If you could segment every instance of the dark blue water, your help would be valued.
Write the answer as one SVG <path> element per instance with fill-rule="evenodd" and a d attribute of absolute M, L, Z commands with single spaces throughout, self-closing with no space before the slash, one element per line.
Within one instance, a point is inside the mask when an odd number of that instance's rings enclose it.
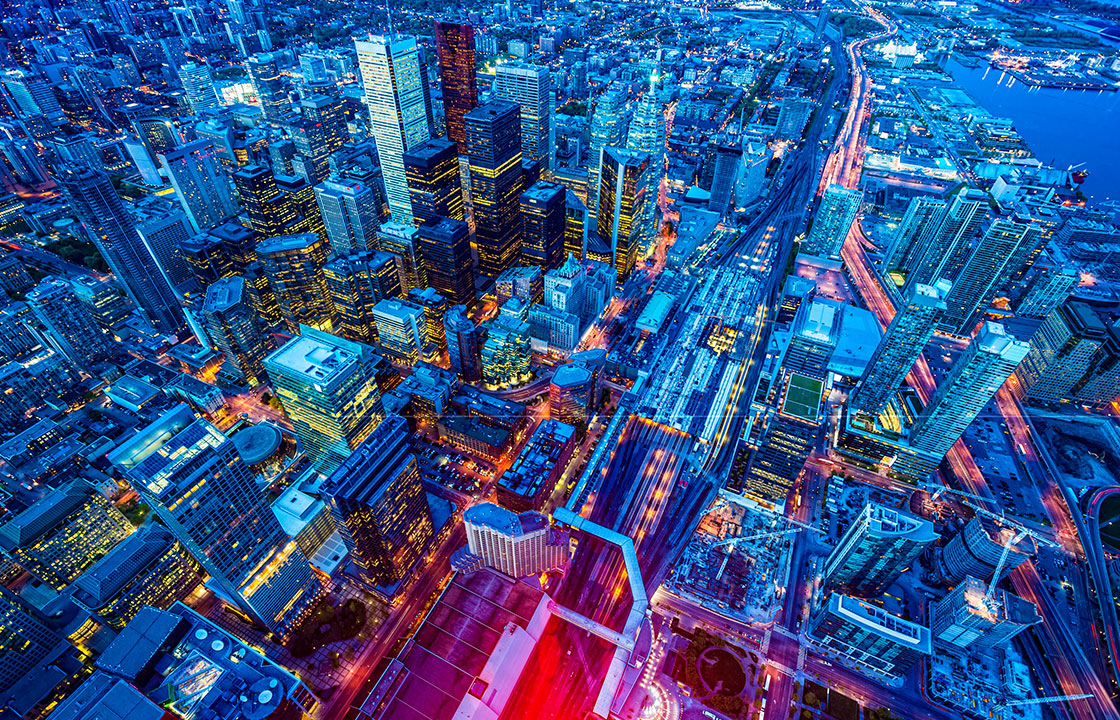
<path fill-rule="evenodd" d="M 1091 174 L 1081 188 L 1091 201 L 1120 200 L 1120 92 L 1080 91 L 1030 87 L 983 63 L 977 68 L 969 68 L 951 60 L 948 68 L 958 84 L 977 102 L 995 115 L 1011 118 L 1017 130 L 1042 162 L 1062 169 L 1083 162 Z"/>

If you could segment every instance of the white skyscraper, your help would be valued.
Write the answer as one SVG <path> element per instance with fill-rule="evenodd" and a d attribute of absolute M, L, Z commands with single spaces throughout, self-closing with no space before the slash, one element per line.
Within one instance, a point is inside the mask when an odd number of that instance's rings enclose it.
<path fill-rule="evenodd" d="M 810 230 L 801 247 L 801 252 L 822 257 L 838 256 L 850 229 L 861 207 L 863 196 L 861 191 L 846 188 L 836 183 L 828 186 L 822 197 Z"/>
<path fill-rule="evenodd" d="M 377 230 L 380 224 L 376 196 L 371 187 L 361 182 L 341 182 L 329 180 L 318 185 L 314 189 L 329 241 L 336 255 L 346 255 L 357 251 L 377 248 Z"/>
<path fill-rule="evenodd" d="M 657 91 L 652 87 L 641 97 L 630 125 L 627 141 L 627 148 L 632 151 L 648 153 L 659 168 L 664 161 L 666 138 L 665 115 L 665 107 L 658 97 Z"/>
<path fill-rule="evenodd" d="M 373 36 L 368 40 L 355 42 L 364 90 L 364 100 L 370 111 L 370 127 L 376 143 L 392 221 L 409 225 L 414 222 L 406 175 L 402 157 L 407 152 L 430 138 L 426 109 L 424 86 L 420 68 L 417 42 L 413 36 Z"/>
<path fill-rule="evenodd" d="M 494 84 L 494 95 L 498 98 L 520 104 L 521 120 L 521 146 L 523 158 L 540 162 L 541 175 L 547 178 L 552 175 L 554 148 L 553 125 L 552 120 L 554 100 L 550 73 L 547 67 L 518 62 L 502 64 L 497 67 Z"/>
<path fill-rule="evenodd" d="M 204 231 L 217 226 L 238 212 L 229 184 L 221 170 L 219 161 L 213 143 L 208 140 L 198 140 L 159 154 L 159 160 L 176 191 L 179 201 L 196 232 Z"/>
<path fill-rule="evenodd" d="M 219 107 L 219 100 L 217 96 L 209 67 L 203 64 L 191 62 L 180 67 L 178 72 L 187 98 L 193 112 L 198 113 L 206 109 Z"/>

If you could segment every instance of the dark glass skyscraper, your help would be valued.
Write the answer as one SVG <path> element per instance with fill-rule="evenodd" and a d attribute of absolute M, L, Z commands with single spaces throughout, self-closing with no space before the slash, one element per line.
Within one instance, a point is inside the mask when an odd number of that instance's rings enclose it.
<path fill-rule="evenodd" d="M 439 73 L 442 90 L 448 138 L 457 143 L 461 153 L 467 150 L 464 116 L 479 104 L 476 82 L 474 28 L 468 23 L 459 23 L 435 21 L 435 40 Z"/>
<path fill-rule="evenodd" d="M 434 534 L 433 521 L 415 458 L 408 443 L 408 426 L 402 417 L 394 415 L 386 418 L 380 425 L 327 480 L 321 489 L 338 529 L 363 580 L 373 586 L 392 585 L 403 579 L 422 554 Z"/>
<path fill-rule="evenodd" d="M 539 266 L 544 271 L 554 269 L 562 264 L 565 256 L 566 188 L 558 184 L 542 181 L 536 183 L 520 196 L 522 231 L 522 264 Z"/>
<path fill-rule="evenodd" d="M 175 333 L 184 328 L 186 321 L 180 302 L 150 251 L 145 247 L 137 231 L 135 223 L 105 173 L 87 168 L 59 171 L 56 179 L 63 188 L 75 211 L 93 237 L 95 244 L 111 269 L 145 319 L 154 327 L 162 332 Z"/>
<path fill-rule="evenodd" d="M 474 211 L 480 272 L 490 277 L 496 277 L 516 263 L 520 253 L 521 229 L 518 219 L 520 194 L 522 189 L 520 113 L 517 103 L 494 101 L 476 108 L 465 116 L 466 139 L 471 179 L 471 195 Z"/>
<path fill-rule="evenodd" d="M 471 260 L 469 228 L 465 222 L 444 217 L 434 217 L 423 222 L 419 227 L 418 240 L 419 249 L 427 274 L 428 284 L 451 303 L 471 307 L 475 304 L 474 276 Z"/>
<path fill-rule="evenodd" d="M 403 160 L 415 222 L 418 226 L 422 221 L 439 216 L 459 220 L 464 220 L 462 189 L 460 177 L 459 156 L 456 144 L 444 138 L 433 138 L 403 155 Z"/>
<path fill-rule="evenodd" d="M 464 381 L 473 382 L 481 379 L 481 352 L 482 340 L 479 329 L 468 316 L 466 306 L 456 305 L 448 309 L 444 317 L 445 331 L 451 369 Z"/>

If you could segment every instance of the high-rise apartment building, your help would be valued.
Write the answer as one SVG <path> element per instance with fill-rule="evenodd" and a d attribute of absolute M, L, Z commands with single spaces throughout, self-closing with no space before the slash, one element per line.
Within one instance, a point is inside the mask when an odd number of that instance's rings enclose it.
<path fill-rule="evenodd" d="M 419 226 L 417 243 L 426 273 L 429 286 L 439 292 L 449 303 L 471 307 L 475 304 L 474 272 L 471 260 L 470 235 L 469 226 L 465 222 L 437 216 L 426 220 Z"/>
<path fill-rule="evenodd" d="M 943 200 L 931 197 L 919 196 L 912 199 L 884 255 L 884 267 L 888 272 L 901 271 L 905 273 L 915 266 L 937 232 L 948 204 Z"/>
<path fill-rule="evenodd" d="M 411 225 L 414 219 L 402 155 L 430 138 L 425 96 L 425 80 L 421 74 L 418 45 L 415 37 L 394 35 L 355 41 L 364 92 L 364 99 L 370 113 L 370 126 L 377 146 L 385 189 L 392 219 L 396 222 Z"/>
<path fill-rule="evenodd" d="M 868 502 L 860 514 L 849 526 L 826 560 L 823 573 L 826 583 L 854 596 L 877 599 L 900 574 L 906 571 L 921 552 L 939 537 L 931 522 L 903 511 Z"/>
<path fill-rule="evenodd" d="M 498 65 L 495 71 L 493 97 L 519 104 L 521 117 L 521 150 L 523 158 L 539 164 L 540 172 L 545 178 L 550 178 L 554 164 L 554 139 L 553 118 L 554 92 L 552 87 L 550 71 L 547 67 L 520 62 L 511 62 Z"/>
<path fill-rule="evenodd" d="M 522 190 L 522 157 L 520 149 L 520 114 L 517 104 L 504 101 L 494 101 L 476 108 L 465 116 L 466 139 L 480 272 L 488 277 L 496 277 L 517 262 L 521 247 L 521 228 L 518 219 L 520 194 Z"/>
<path fill-rule="evenodd" d="M 377 194 L 372 187 L 362 182 L 329 180 L 315 186 L 314 191 L 329 243 L 335 255 L 346 255 L 364 250 L 377 249 L 377 230 L 380 225 L 380 215 Z"/>
<path fill-rule="evenodd" d="M 820 648 L 850 666 L 890 677 L 904 677 L 917 662 L 933 651 L 930 629 L 924 625 L 892 615 L 876 605 L 839 593 L 832 593 L 811 618 L 809 622 L 809 635 L 816 640 Z"/>
<path fill-rule="evenodd" d="M 201 320 L 210 344 L 224 355 L 227 361 L 253 386 L 265 381 L 263 362 L 267 350 L 244 278 L 236 275 L 220 279 L 208 287 L 202 307 Z"/>
<path fill-rule="evenodd" d="M 404 154 L 403 159 L 416 225 L 431 218 L 442 217 L 458 220 L 464 220 L 463 199 L 458 148 L 454 142 L 444 138 L 433 138 Z"/>
<path fill-rule="evenodd" d="M 1031 338 L 1029 353 L 1015 372 L 1017 382 L 1012 386 L 1019 396 L 1046 403 L 1057 403 L 1067 398 L 1071 390 L 1094 364 L 1101 350 L 1109 341 L 1109 328 L 1094 309 L 1084 302 L 1070 301 L 1051 312 Z"/>
<path fill-rule="evenodd" d="M 559 267 L 565 259 L 566 187 L 541 180 L 533 185 L 521 195 L 522 250 L 521 255 L 522 264 L 539 266 L 543 272 Z"/>
<path fill-rule="evenodd" d="M 108 359 L 114 351 L 112 340 L 97 323 L 86 307 L 81 303 L 72 291 L 69 284 L 60 279 L 51 277 L 44 280 L 26 295 L 26 301 L 33 314 L 46 329 L 45 340 L 78 367 L 88 370 L 97 363 Z"/>
<path fill-rule="evenodd" d="M 257 244 L 257 252 L 283 318 L 292 332 L 298 332 L 302 324 L 321 329 L 330 328 L 332 311 L 331 300 L 323 271 L 328 254 L 327 244 L 318 235 L 310 233 L 270 237 Z"/>
<path fill-rule="evenodd" d="M 401 416 L 393 415 L 386 418 L 340 467 L 332 473 L 321 489 L 337 527 L 363 580 L 372 586 L 394 585 L 406 577 L 423 554 L 434 535 L 433 519 L 423 487 L 416 459 L 408 443 L 408 425 Z"/>
<path fill-rule="evenodd" d="M 651 187 L 650 156 L 608 146 L 601 154 L 600 177 L 598 196 L 597 228 L 599 236 L 609 245 L 614 269 L 620 282 L 625 280 L 633 268 L 639 254 L 653 235 L 653 229 L 648 226 L 649 214 L 647 203 L 656 203 L 656 188 Z"/>
<path fill-rule="evenodd" d="M 947 332 L 957 334 L 969 334 L 973 323 L 973 317 L 982 304 L 990 301 L 999 287 L 997 283 L 1004 275 L 1009 263 L 1016 263 L 1023 255 L 1020 248 L 1031 247 L 1037 243 L 1041 233 L 1037 226 L 1000 220 L 991 224 L 953 281 L 952 289 L 946 297 L 946 310 L 941 316 L 939 328 Z"/>
<path fill-rule="evenodd" d="M 930 628 L 934 641 L 955 649 L 994 647 L 1006 647 L 1011 639 L 1030 626 L 1041 622 L 1036 605 L 1031 602 L 998 588 L 988 597 L 986 584 L 974 577 L 966 577 L 950 594 L 931 605 Z"/>
<path fill-rule="evenodd" d="M 279 636 L 285 637 L 306 615 L 325 591 L 298 545 L 286 535 L 271 508 L 266 492 L 238 453 L 235 444 L 208 421 L 196 417 L 186 405 L 179 405 L 139 432 L 134 438 L 114 450 L 108 458 L 123 471 L 154 513 L 210 576 L 209 586 L 224 599 L 255 618 Z"/>
<path fill-rule="evenodd" d="M 457 553 L 456 562 L 466 564 L 472 561 L 480 565 L 492 568 L 515 579 L 535 575 L 564 566 L 570 558 L 569 544 L 567 536 L 551 527 L 547 516 L 535 511 L 517 513 L 490 502 L 475 504 L 466 510 L 463 517 L 467 540 L 466 552 Z"/>
<path fill-rule="evenodd" d="M 213 143 L 204 139 L 181 145 L 159 154 L 158 158 L 175 189 L 177 198 L 196 232 L 208 230 L 221 224 L 238 213 L 238 208 L 216 155 Z"/>
<path fill-rule="evenodd" d="M 1002 325 L 987 321 L 951 370 L 949 376 L 943 380 L 911 428 L 909 440 L 911 447 L 939 458 L 944 456 L 1029 352 L 1030 345 L 1009 336 Z"/>
<path fill-rule="evenodd" d="M 134 221 L 105 173 L 87 168 L 58 172 L 56 177 L 101 254 L 147 322 L 162 332 L 174 333 L 185 327 L 185 317 L 179 299 L 158 266 L 156 260 L 141 239 Z"/>
<path fill-rule="evenodd" d="M 987 194 L 979 190 L 963 189 L 952 197 L 944 211 L 922 221 L 923 229 L 914 242 L 914 247 L 900 270 L 905 273 L 907 289 L 917 283 L 928 284 L 940 278 L 955 282 L 957 275 L 970 254 L 973 239 L 979 232 L 988 215 L 990 199 Z M 935 228 L 928 232 L 926 223 L 936 223 Z"/>
<path fill-rule="evenodd" d="M 56 590 L 62 590 L 130 534 L 133 528 L 126 518 L 99 493 L 83 480 L 78 479 L 61 486 L 0 526 L 0 548 L 29 573 Z"/>
<path fill-rule="evenodd" d="M 467 152 L 464 116 L 478 105 L 476 78 L 474 28 L 468 23 L 458 23 L 436 20 L 435 25 L 435 44 L 441 85 L 448 138 L 457 144 L 460 153 Z"/>
<path fill-rule="evenodd" d="M 824 257 L 838 256 L 849 231 L 859 212 L 863 198 L 862 191 L 845 188 L 841 185 L 833 184 L 828 187 L 822 197 L 809 232 L 802 243 L 801 252 Z"/>
<path fill-rule="evenodd" d="M 1067 266 L 1056 270 L 1040 272 L 1030 282 L 1015 306 L 1016 314 L 1025 317 L 1044 318 L 1068 298 L 1072 290 L 1079 283 L 1080 277 L 1077 271 Z"/>
<path fill-rule="evenodd" d="M 382 420 L 383 415 L 374 367 L 377 357 L 368 345 L 347 340 L 304 326 L 300 334 L 265 359 L 265 368 L 273 388 L 292 424 L 302 449 L 325 475 L 334 471 Z"/>
<path fill-rule="evenodd" d="M 914 286 L 905 305 L 899 308 L 867 366 L 859 384 L 850 397 L 849 408 L 875 417 L 900 388 L 934 332 L 939 317 L 945 306 L 945 298 L 951 288 L 947 281 L 940 281 L 932 286 L 918 284 Z"/>

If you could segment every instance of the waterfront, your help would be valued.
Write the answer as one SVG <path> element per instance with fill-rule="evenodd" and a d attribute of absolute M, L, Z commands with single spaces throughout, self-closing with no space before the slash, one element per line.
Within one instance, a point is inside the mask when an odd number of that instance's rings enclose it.
<path fill-rule="evenodd" d="M 1120 199 L 1120 135 L 1115 131 L 1120 125 L 1120 92 L 1066 90 L 1032 87 L 982 62 L 978 68 L 967 67 L 953 60 L 948 67 L 957 83 L 979 103 L 994 114 L 1012 118 L 1016 127 L 1041 161 L 1061 168 L 1085 162 L 1091 174 L 1081 188 L 1091 200 Z"/>

